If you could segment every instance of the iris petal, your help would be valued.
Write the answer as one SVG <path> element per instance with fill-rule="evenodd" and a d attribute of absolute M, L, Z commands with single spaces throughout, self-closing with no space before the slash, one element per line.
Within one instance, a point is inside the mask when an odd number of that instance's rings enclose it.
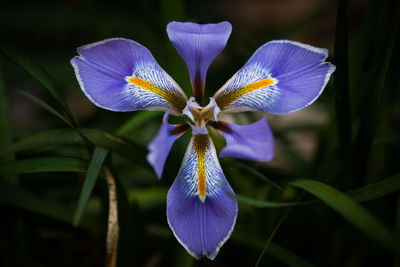
<path fill-rule="evenodd" d="M 229 22 L 224 21 L 216 24 L 200 24 L 189 22 L 182 23 L 180 22 L 172 22 L 167 25 L 167 32 L 170 40 L 181 57 L 182 57 L 186 64 L 188 69 L 193 89 L 193 92 L 197 102 L 201 105 L 207 71 L 210 65 L 213 61 L 224 48 L 233 28 Z"/>
<path fill-rule="evenodd" d="M 172 78 L 160 67 L 147 48 L 131 40 L 120 38 L 112 38 L 78 48 L 79 56 L 74 57 L 71 61 L 81 88 L 89 99 L 96 105 L 105 109 L 116 111 L 153 110 L 160 110 L 169 111 L 174 114 L 180 114 L 186 104 L 187 99 L 184 93 Z"/>
<path fill-rule="evenodd" d="M 285 40 L 276 40 L 265 44 L 257 50 L 243 67 L 214 95 L 215 99 L 222 112 L 255 111 L 259 111 L 277 114 L 283 114 L 293 112 L 302 109 L 314 102 L 322 92 L 336 67 L 328 62 L 324 62 L 328 55 L 328 50 L 315 47 L 297 42 Z"/>
<path fill-rule="evenodd" d="M 146 158 L 148 162 L 153 168 L 159 180 L 161 177 L 165 162 L 167 158 L 171 148 L 173 144 L 183 133 L 188 127 L 184 127 L 186 128 L 181 131 L 177 131 L 175 134 L 173 130 L 177 127 L 168 123 L 168 118 L 169 114 L 167 111 L 164 115 L 162 124 L 159 130 L 157 135 L 151 142 L 148 147 L 149 152 Z"/>
<path fill-rule="evenodd" d="M 232 189 L 226 180 L 218 161 L 216 154 L 215 148 L 210 138 L 206 135 L 196 135 L 192 139 L 187 151 L 178 175 L 168 193 L 167 200 L 167 214 L 168 222 L 174 234 L 178 240 L 193 257 L 198 258 L 205 256 L 211 259 L 215 258 L 219 250 L 229 237 L 235 225 L 238 209 L 237 202 L 231 198 L 229 194 L 234 194 Z"/>
<path fill-rule="evenodd" d="M 229 123 L 224 127 L 226 131 L 221 131 L 226 141 L 226 146 L 220 151 L 220 157 L 233 157 L 258 161 L 266 161 L 271 160 L 274 154 L 274 145 L 272 132 L 265 117 L 249 125 L 238 125 L 233 123 Z"/>

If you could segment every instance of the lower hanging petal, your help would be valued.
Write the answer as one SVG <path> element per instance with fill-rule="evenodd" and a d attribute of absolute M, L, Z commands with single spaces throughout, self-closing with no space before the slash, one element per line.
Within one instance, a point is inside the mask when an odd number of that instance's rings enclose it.
<path fill-rule="evenodd" d="M 186 125 L 173 125 L 168 123 L 168 117 L 169 113 L 167 111 L 163 117 L 163 121 L 157 135 L 148 146 L 149 152 L 146 158 L 148 162 L 153 168 L 159 180 L 161 177 L 165 162 L 167 158 L 171 148 L 173 144 L 189 127 L 185 124 Z"/>
<path fill-rule="evenodd" d="M 232 123 L 228 123 L 222 127 L 221 131 L 226 141 L 226 146 L 220 151 L 220 157 L 233 157 L 258 161 L 266 161 L 271 160 L 274 154 L 274 145 L 272 132 L 265 117 L 249 125 L 239 125 Z"/>
<path fill-rule="evenodd" d="M 167 200 L 167 214 L 168 222 L 175 236 L 178 240 L 193 257 L 198 258 L 205 256 L 211 259 L 215 258 L 219 250 L 229 237 L 235 225 L 238 209 L 237 202 L 230 196 L 235 194 L 225 178 L 217 158 L 215 148 L 210 138 L 206 135 L 196 135 L 192 139 L 177 177 L 168 193 Z"/>

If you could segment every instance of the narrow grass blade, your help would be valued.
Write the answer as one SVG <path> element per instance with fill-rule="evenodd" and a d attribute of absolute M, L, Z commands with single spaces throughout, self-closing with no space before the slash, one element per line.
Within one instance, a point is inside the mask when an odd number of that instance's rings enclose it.
<path fill-rule="evenodd" d="M 150 111 L 140 111 L 135 113 L 132 117 L 117 130 L 116 135 L 121 136 L 125 136 L 142 126 L 144 124 L 149 122 L 158 117 L 162 117 L 162 113 L 158 112 Z"/>
<path fill-rule="evenodd" d="M 284 214 L 277 224 L 276 225 L 271 233 L 260 254 L 255 265 L 255 267 L 258 267 L 261 261 L 261 260 L 270 244 L 273 238 L 278 230 L 280 226 L 283 222 L 291 210 L 292 209 L 288 209 Z"/>
<path fill-rule="evenodd" d="M 7 149 L 0 150 L 0 157 L 17 152 L 24 151 L 49 145 L 84 145 L 86 144 L 78 133 L 71 129 L 57 129 L 53 130 L 47 130 L 21 140 L 6 148 Z M 129 160 L 134 161 L 145 166 L 147 166 L 144 155 L 146 155 L 147 151 L 141 147 L 132 143 L 127 140 L 118 137 L 107 132 L 96 129 L 81 129 L 82 133 L 90 139 L 96 146 L 100 146 L 117 153 Z"/>
<path fill-rule="evenodd" d="M 291 182 L 290 184 L 294 186 L 302 189 L 310 193 L 321 200 L 341 215 L 359 229 L 367 235 L 378 241 L 389 249 L 395 252 L 399 252 L 400 248 L 398 240 L 388 228 L 379 220 L 375 217 L 365 208 L 357 203 L 348 196 L 341 192 L 325 184 L 314 180 L 303 179 Z"/>
<path fill-rule="evenodd" d="M 33 95 L 29 93 L 23 91 L 19 93 L 34 103 L 43 108 L 49 112 L 57 117 L 69 126 L 76 131 L 85 142 L 89 148 L 94 148 L 94 145 L 82 131 L 74 125 L 66 118 L 60 113 L 52 107 L 40 99 Z"/>
<path fill-rule="evenodd" d="M 268 178 L 258 171 L 251 167 L 247 165 L 243 164 L 239 162 L 236 162 L 234 166 L 242 169 L 247 171 L 255 177 L 263 181 L 268 183 L 272 186 L 282 191 L 284 189 L 278 185 Z"/>
<path fill-rule="evenodd" d="M 37 105 L 43 108 L 49 112 L 57 117 L 64 122 L 69 126 L 72 128 L 74 128 L 74 126 L 62 115 L 56 110 L 52 107 L 40 99 L 33 95 L 27 92 L 22 91 L 22 92 L 19 93 Z"/>
<path fill-rule="evenodd" d="M 16 46 L 11 45 L 6 43 L 0 43 L 0 52 L 9 58 L 26 71 L 42 85 L 46 90 L 49 93 L 54 97 L 63 108 L 74 125 L 77 126 L 77 122 L 72 112 L 67 104 L 63 98 L 56 89 L 54 84 L 47 73 L 33 60 L 29 54 L 22 49 Z"/>
<path fill-rule="evenodd" d="M 357 202 L 364 202 L 377 199 L 400 190 L 400 173 L 397 174 L 381 180 L 375 183 L 370 184 L 360 188 L 349 191 L 346 194 L 350 197 Z"/>
<path fill-rule="evenodd" d="M 261 208 L 279 208 L 295 206 L 310 204 L 311 203 L 310 201 L 304 202 L 286 202 L 268 201 L 255 199 L 244 196 L 238 194 L 231 196 L 235 199 L 240 203 L 251 206 Z"/>
<path fill-rule="evenodd" d="M 102 167 L 104 161 L 108 153 L 107 149 L 100 147 L 96 147 L 93 153 L 92 157 L 83 185 L 81 193 L 79 198 L 78 205 L 74 218 L 73 223 L 76 227 L 78 225 L 80 220 L 82 216 L 87 203 L 92 193 L 93 189 Z"/>
<path fill-rule="evenodd" d="M 78 172 L 83 173 L 87 171 L 88 166 L 87 162 L 80 159 L 71 158 L 65 157 L 42 157 L 38 158 L 24 159 L 16 161 L 0 164 L 0 175 L 13 174 L 32 173 L 55 172 Z"/>
<path fill-rule="evenodd" d="M 267 248 L 265 252 L 272 257 L 288 266 L 295 267 L 310 267 L 315 266 L 303 258 L 297 255 L 291 251 L 273 242 L 271 242 Z M 258 236 L 254 236 L 247 233 L 236 230 L 233 233 L 231 237 L 232 241 L 245 245 L 247 247 L 252 247 L 261 250 L 265 247 L 265 241 Z"/>
<path fill-rule="evenodd" d="M 38 197 L 30 192 L 21 189 L 14 186 L 4 184 L 0 184 L 0 203 L 11 205 L 25 210 L 39 214 L 58 220 L 68 223 L 72 223 L 71 219 L 74 213 L 74 209 L 65 205 L 58 203 L 53 200 L 50 200 Z M 85 216 L 81 222 L 81 226 L 89 229 L 98 230 L 102 229 L 102 226 L 96 218 Z"/>
<path fill-rule="evenodd" d="M 77 132 L 86 143 L 89 148 L 93 148 L 94 147 L 90 140 L 80 131 L 78 123 L 72 112 L 63 97 L 59 93 L 56 88 L 54 84 L 47 73 L 32 59 L 30 55 L 21 48 L 5 43 L 0 43 L 0 53 L 2 53 L 9 58 L 26 71 L 43 86 L 48 93 L 53 96 L 56 100 L 61 106 L 67 115 L 69 119 L 69 125 Z"/>
<path fill-rule="evenodd" d="M 346 195 L 350 197 L 355 201 L 360 203 L 369 201 L 377 199 L 393 193 L 399 191 L 400 191 L 400 173 L 394 175 L 363 187 L 352 190 L 345 193 Z M 241 194 L 231 195 L 235 199 L 240 203 L 251 206 L 261 208 L 279 208 L 295 206 L 301 206 L 322 203 L 317 199 L 308 201 L 296 202 L 288 202 L 268 201 L 250 198 L 250 197 L 239 195 Z"/>

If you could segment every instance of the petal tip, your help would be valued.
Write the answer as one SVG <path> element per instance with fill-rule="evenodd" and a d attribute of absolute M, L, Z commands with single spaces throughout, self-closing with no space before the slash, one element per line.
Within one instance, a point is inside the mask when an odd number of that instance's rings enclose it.
<path fill-rule="evenodd" d="M 228 125 L 230 131 L 221 131 L 226 141 L 226 146 L 220 151 L 220 157 L 234 157 L 256 161 L 268 161 L 272 159 L 274 155 L 274 148 L 273 135 L 266 118 L 265 117 L 253 123 L 246 125 L 238 125 L 230 122 Z"/>
<path fill-rule="evenodd" d="M 234 228 L 238 212 L 238 202 L 229 196 L 234 193 L 228 182 L 226 180 L 218 161 L 215 149 L 209 136 L 206 143 L 203 138 L 193 137 L 186 153 L 182 165 L 177 177 L 168 192 L 167 199 L 167 213 L 168 223 L 174 235 L 178 241 L 188 252 L 191 255 L 197 259 L 201 257 L 207 257 L 212 260 L 214 259 L 223 245 L 229 238 Z M 204 202 L 200 200 L 197 193 L 200 192 L 197 173 L 201 169 L 192 166 L 198 166 L 203 165 L 206 180 L 207 196 Z M 201 150 L 205 149 L 204 164 L 200 164 L 197 158 L 199 148 Z"/>
<path fill-rule="evenodd" d="M 71 61 L 69 61 L 72 66 L 74 67 L 76 64 L 75 62 L 77 57 L 79 56 L 74 56 L 74 57 L 69 60 Z"/>
<path fill-rule="evenodd" d="M 236 223 L 238 211 L 238 205 L 236 201 L 235 202 L 234 217 L 230 228 L 226 235 L 223 238 L 212 251 L 211 253 L 207 252 L 207 248 L 203 247 L 201 253 L 196 252 L 192 250 L 191 249 L 188 244 L 185 243 L 179 236 L 176 232 L 169 218 L 168 209 L 167 207 L 167 221 L 169 226 L 175 237 L 178 241 L 185 249 L 187 252 L 197 260 L 198 260 L 203 257 L 206 257 L 211 260 L 214 260 L 218 254 L 223 245 L 227 242 L 231 235 L 234 230 Z"/>
<path fill-rule="evenodd" d="M 108 110 L 124 112 L 124 111 L 145 110 L 169 110 L 174 113 L 179 113 L 184 106 L 186 101 L 186 97 L 182 90 L 170 76 L 161 68 L 147 48 L 132 40 L 121 38 L 112 38 L 85 45 L 78 48 L 78 56 L 70 60 L 70 62 L 74 68 L 76 76 L 82 90 L 95 105 Z M 127 82 L 126 77 L 131 77 L 133 73 L 141 83 L 137 84 Z M 165 91 L 166 95 L 159 93 Z M 176 101 L 170 101 L 173 97 Z"/>
<path fill-rule="evenodd" d="M 159 180 L 161 179 L 162 172 L 163 170 L 163 166 L 161 167 L 160 168 L 158 164 L 156 164 L 156 161 L 155 156 L 156 156 L 152 150 L 150 150 L 146 157 L 146 161 L 151 165 L 156 175 Z"/>
<path fill-rule="evenodd" d="M 84 45 L 81 46 L 77 48 L 77 51 L 79 54 L 85 50 L 89 49 L 96 46 L 103 45 L 103 44 L 115 41 L 124 41 L 132 43 L 136 43 L 135 41 L 128 39 L 120 37 L 115 37 L 113 38 L 108 38 L 103 40 L 88 44 Z"/>
<path fill-rule="evenodd" d="M 226 112 L 251 111 L 260 111 L 275 114 L 286 114 L 300 110 L 312 104 L 320 95 L 323 91 L 328 81 L 330 76 L 335 70 L 335 66 L 324 60 L 328 57 L 328 50 L 299 42 L 287 40 L 273 40 L 258 48 L 252 56 L 247 62 L 214 96 L 218 102 L 228 102 L 221 109 Z M 260 87 L 256 86 L 261 81 L 272 80 L 276 81 L 270 86 L 264 86 Z M 231 97 L 232 92 L 238 92 L 238 98 Z M 250 88 L 254 88 L 249 92 L 246 91 Z"/>
<path fill-rule="evenodd" d="M 309 44 L 301 43 L 301 42 L 284 39 L 280 40 L 274 40 L 267 43 L 265 44 L 278 43 L 283 43 L 292 45 L 305 49 L 309 51 L 323 55 L 324 55 L 325 59 L 328 55 L 328 49 L 314 46 Z"/>
<path fill-rule="evenodd" d="M 202 86 L 205 82 L 207 71 L 210 65 L 223 49 L 226 45 L 232 30 L 232 27 L 230 23 L 226 21 L 213 24 L 200 24 L 192 22 L 181 22 L 173 21 L 167 25 L 166 29 L 169 39 L 185 63 L 188 69 L 192 85 L 194 91 L 201 90 Z"/>
<path fill-rule="evenodd" d="M 330 75 L 336 70 L 336 66 L 333 64 L 329 62 L 325 62 L 326 65 L 327 63 L 329 67 L 328 72 L 329 76 Z"/>
<path fill-rule="evenodd" d="M 147 162 L 151 165 L 158 179 L 161 179 L 162 174 L 164 167 L 166 161 L 171 148 L 173 144 L 179 137 L 179 135 L 171 134 L 171 130 L 175 127 L 168 123 L 169 112 L 167 110 L 163 117 L 163 121 L 156 137 L 149 143 L 148 148 L 149 151 L 146 157 Z"/>
<path fill-rule="evenodd" d="M 167 222 L 170 228 L 178 242 L 180 243 L 189 254 L 197 260 L 201 259 L 204 255 L 200 255 L 191 250 L 179 237 L 175 232 L 175 231 L 169 219 L 168 212 L 168 208 L 167 211 Z"/>
<path fill-rule="evenodd" d="M 170 34 L 175 31 L 176 32 L 181 32 L 188 33 L 197 34 L 204 33 L 202 34 L 211 33 L 221 33 L 228 34 L 230 35 L 232 31 L 232 27 L 231 23 L 227 21 L 223 21 L 218 23 L 215 23 L 201 24 L 193 22 L 185 22 L 173 21 L 168 23 L 166 29 L 167 29 L 167 33 Z"/>
<path fill-rule="evenodd" d="M 238 205 L 236 201 L 235 200 L 236 204 L 236 208 L 235 212 L 236 212 L 235 216 L 233 220 L 232 226 L 231 228 L 223 240 L 221 240 L 221 241 L 215 249 L 210 255 L 207 255 L 207 258 L 211 260 L 214 260 L 218 254 L 221 248 L 226 242 L 230 237 L 236 225 L 237 216 L 238 212 Z"/>

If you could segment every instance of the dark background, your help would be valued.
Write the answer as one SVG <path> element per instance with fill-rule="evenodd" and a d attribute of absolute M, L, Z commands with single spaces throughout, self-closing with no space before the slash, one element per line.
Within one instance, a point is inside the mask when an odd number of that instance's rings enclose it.
<path fill-rule="evenodd" d="M 30 55 L 33 61 L 46 71 L 82 128 L 97 129 L 125 138 L 132 146 L 132 158 L 113 152 L 107 161 L 117 180 L 119 199 L 120 239 L 117 266 L 254 266 L 270 236 L 271 238 L 259 266 L 396 266 L 399 248 L 391 249 L 375 235 L 388 229 L 395 240 L 400 230 L 400 215 L 398 191 L 400 187 L 399 166 L 400 125 L 398 28 L 399 4 L 388 1 L 359 0 L 348 1 L 347 10 L 339 10 L 339 24 L 337 19 L 339 1 L 334 0 L 204 1 L 92 1 L 3 1 L 0 10 L 0 41 L 9 45 L 20 47 Z M 101 110 L 89 102 L 80 89 L 69 61 L 76 54 L 76 47 L 111 37 L 123 37 L 135 40 L 148 48 L 163 68 L 191 95 L 189 79 L 185 65 L 169 42 L 165 30 L 167 23 L 174 20 L 213 23 L 226 20 L 232 23 L 233 31 L 225 49 L 209 68 L 205 95 L 213 95 L 246 61 L 259 46 L 272 39 L 290 39 L 329 49 L 329 61 L 337 65 L 337 71 L 316 103 L 304 110 L 284 116 L 267 116 L 275 135 L 276 155 L 272 162 L 257 163 L 221 158 L 221 165 L 230 184 L 239 195 L 263 201 L 293 202 L 301 195 L 302 201 L 315 200 L 314 196 L 288 184 L 292 179 L 305 178 L 316 180 L 345 192 L 372 184 L 361 205 L 383 225 L 376 225 L 361 218 L 361 226 L 331 207 L 337 204 L 343 211 L 346 207 L 337 199 L 330 205 L 319 203 L 291 208 L 275 234 L 274 228 L 289 209 L 285 208 L 261 208 L 248 201 L 239 201 L 239 215 L 235 231 L 214 261 L 192 259 L 173 236 L 166 222 L 165 199 L 167 191 L 177 173 L 190 135 L 186 135 L 176 143 L 167 162 L 163 179 L 159 181 L 145 162 L 146 146 L 156 134 L 163 114 L 144 112 L 118 113 Z M 70 158 L 90 162 L 91 152 L 83 143 L 56 143 L 22 147 L 17 153 L 1 153 L 14 143 L 53 129 L 69 128 L 64 122 L 22 95 L 21 91 L 32 94 L 62 113 L 60 105 L 29 72 L 12 60 L 11 56 L 3 49 L 0 58 L 0 102 L 2 120 L 0 138 L 0 266 L 104 266 L 108 204 L 107 184 L 103 176 L 98 179 L 79 226 L 73 226 L 72 222 L 85 178 L 85 170 L 65 171 L 65 164 L 39 171 L 26 160 L 43 159 L 44 166 L 50 166 L 50 158 Z M 243 164 L 284 187 L 283 192 L 257 178 L 251 170 L 240 168 Z M 245 114 L 226 118 L 242 123 L 251 122 L 265 114 Z M 223 146 L 223 139 L 215 135 L 217 150 Z M 117 129 L 134 119 L 122 133 Z"/>

